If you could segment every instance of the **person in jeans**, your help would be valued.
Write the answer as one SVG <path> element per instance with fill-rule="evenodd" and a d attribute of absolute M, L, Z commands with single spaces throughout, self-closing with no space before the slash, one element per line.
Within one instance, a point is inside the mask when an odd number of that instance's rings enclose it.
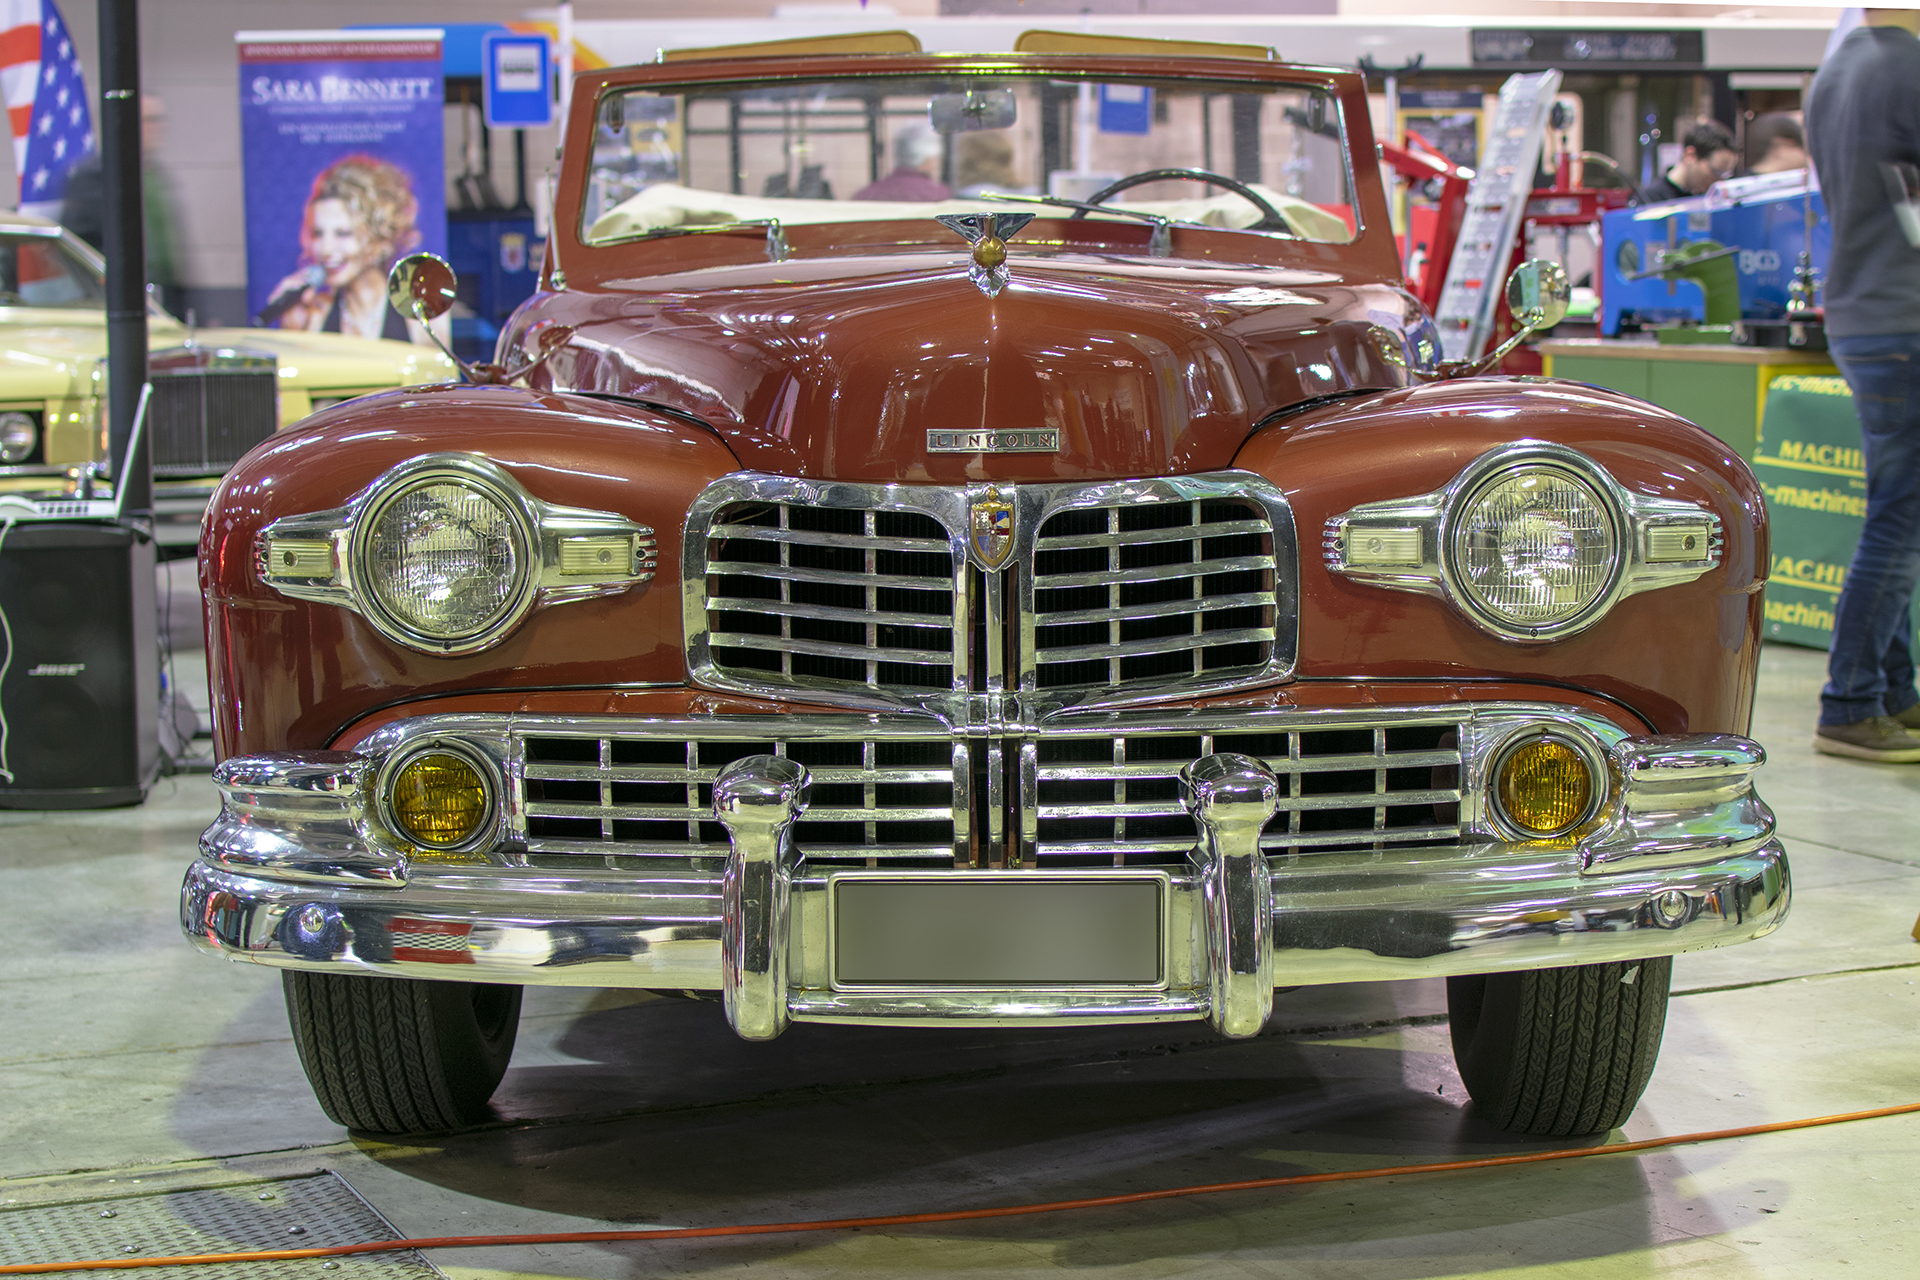
<path fill-rule="evenodd" d="M 1805 112 L 1810 149 L 1833 229 L 1832 249 L 1824 292 L 1826 331 L 1831 352 L 1851 389 L 1864 436 L 1868 513 L 1836 608 L 1834 632 L 1814 747 L 1824 753 L 1892 763 L 1920 763 L 1920 690 L 1916 690 L 1910 610 L 1920 567 L 1920 250 L 1909 243 L 1896 217 L 1883 168 L 1920 159 L 1920 10 L 1867 10 L 1865 25 L 1849 33 L 1819 68 Z"/>

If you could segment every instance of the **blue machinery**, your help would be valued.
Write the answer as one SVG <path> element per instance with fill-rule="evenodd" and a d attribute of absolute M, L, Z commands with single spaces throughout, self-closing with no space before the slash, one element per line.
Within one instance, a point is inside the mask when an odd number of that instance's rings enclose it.
<path fill-rule="evenodd" d="M 1602 218 L 1603 278 L 1600 333 L 1615 337 L 1626 327 L 1706 319 L 1706 295 L 1698 282 L 1655 275 L 1675 248 L 1693 242 L 1710 240 L 1727 249 L 1737 273 L 1740 317 L 1744 320 L 1779 321 L 1787 317 L 1790 290 L 1801 251 L 1808 246 L 1808 222 L 1812 221 L 1811 265 L 1824 280 L 1832 234 L 1819 193 L 1805 190 L 1805 170 L 1726 181 L 1703 196 L 1609 212 Z"/>

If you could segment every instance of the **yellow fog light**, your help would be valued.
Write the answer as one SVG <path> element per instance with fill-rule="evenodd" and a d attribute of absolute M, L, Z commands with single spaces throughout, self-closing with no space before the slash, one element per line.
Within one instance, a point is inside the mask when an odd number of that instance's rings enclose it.
<path fill-rule="evenodd" d="M 1570 744 L 1555 738 L 1543 737 L 1526 742 L 1507 753 L 1499 768 L 1496 783 L 1497 800 L 1503 816 L 1523 834 L 1535 837 L 1554 837 L 1572 829 L 1589 815 L 1594 801 L 1594 780 L 1587 759 Z"/>
<path fill-rule="evenodd" d="M 416 844 L 432 849 L 449 849 L 465 844 L 478 834 L 489 817 L 491 806 L 488 784 L 477 767 L 463 756 L 447 751 L 428 751 L 414 757 L 394 776 L 390 785 L 389 810 L 401 834 Z"/>

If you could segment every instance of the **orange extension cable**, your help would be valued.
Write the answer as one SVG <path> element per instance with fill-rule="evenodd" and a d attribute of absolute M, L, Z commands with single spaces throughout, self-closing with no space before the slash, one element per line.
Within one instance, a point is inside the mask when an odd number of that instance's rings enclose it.
<path fill-rule="evenodd" d="M 733 1226 L 433 1237 L 313 1248 L 213 1254 L 0 1265 L 0 1275 L 46 1274 L 68 1271 L 137 1269 L 150 1267 L 324 1258 L 393 1251 L 571 1243 L 594 1243 L 746 1236 L 911 1225 L 1024 1216 L 1227 1192 L 1500 1167 L 1638 1151 L 1758 1135 L 1920 1112 L 1920 1102 L 1869 1110 L 1606 1145 L 1469 1160 L 1264 1178 L 1080 1199 L 954 1211 Z"/>

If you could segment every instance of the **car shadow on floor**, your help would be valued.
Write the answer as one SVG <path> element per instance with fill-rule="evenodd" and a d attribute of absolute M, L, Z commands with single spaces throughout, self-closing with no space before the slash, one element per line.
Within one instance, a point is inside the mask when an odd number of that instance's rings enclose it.
<path fill-rule="evenodd" d="M 1488 1129 L 1446 1084 L 1445 1027 L 1392 1028 L 1221 1042 L 1195 1024 L 1103 1029 L 916 1029 L 798 1026 L 771 1044 L 746 1044 L 733 1037 L 716 1006 L 698 1001 L 612 998 L 588 1005 L 552 1042 L 572 1062 L 514 1068 L 497 1099 L 503 1123 L 419 1146 L 365 1142 L 362 1149 L 393 1171 L 479 1200 L 609 1223 L 695 1225 L 884 1215 L 1124 1194 L 1174 1187 L 1482 1157 L 1600 1142 L 1520 1138 Z M 1032 1218 L 925 1227 L 929 1238 L 1048 1250 L 1056 1265 L 1107 1266 L 1228 1249 L 1267 1256 L 1398 1243 L 1433 1231 L 1476 1239 L 1559 1215 L 1581 1222 L 1533 1261 L 1572 1260 L 1649 1244 L 1648 1210 L 1652 1161 L 1608 1157 L 1468 1175 L 1470 1184 L 1430 1175 L 1231 1193 Z M 634 1245 L 654 1268 L 696 1270 L 778 1259 L 822 1247 L 814 1237 Z M 1368 1275 L 1442 1275 L 1480 1247 L 1469 1240 L 1428 1259 L 1372 1257 Z"/>

